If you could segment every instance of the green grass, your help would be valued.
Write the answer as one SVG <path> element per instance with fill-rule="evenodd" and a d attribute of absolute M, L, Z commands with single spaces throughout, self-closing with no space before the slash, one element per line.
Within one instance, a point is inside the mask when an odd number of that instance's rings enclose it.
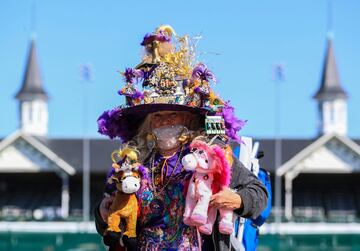
<path fill-rule="evenodd" d="M 76 233 L 78 234 L 68 233 L 0 233 L 0 250 L 3 251 L 104 251 L 106 250 L 103 245 L 100 236 L 95 234 Z M 356 251 L 360 250 L 360 235 L 344 234 L 330 235 L 326 234 L 312 235 L 269 235 L 261 235 L 258 250 L 259 251 Z"/>
<path fill-rule="evenodd" d="M 260 236 L 258 251 L 313 251 L 360 251 L 360 235 L 350 234 L 338 234 L 334 235 L 324 234 L 319 234 L 315 235 L 266 235 Z"/>
<path fill-rule="evenodd" d="M 0 250 L 3 251 L 106 251 L 102 243 L 102 240 L 100 236 L 96 234 L 75 233 L 54 233 L 50 234 L 44 233 L 0 233 Z"/>

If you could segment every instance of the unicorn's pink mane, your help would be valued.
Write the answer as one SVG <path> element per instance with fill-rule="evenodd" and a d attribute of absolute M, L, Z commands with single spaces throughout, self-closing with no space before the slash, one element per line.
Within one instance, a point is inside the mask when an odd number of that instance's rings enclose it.
<path fill-rule="evenodd" d="M 206 151 L 209 157 L 213 159 L 212 163 L 216 166 L 213 172 L 214 178 L 214 182 L 212 186 L 213 193 L 217 193 L 218 192 L 225 186 L 229 186 L 231 177 L 231 169 L 229 164 L 226 158 L 224 151 L 221 147 L 214 145 L 216 146 L 210 146 L 204 142 L 199 140 L 194 140 L 190 146 L 192 148 L 202 149 Z"/>
<path fill-rule="evenodd" d="M 215 146 L 214 145 L 213 150 L 218 158 L 219 158 L 220 163 L 219 168 L 215 169 L 214 178 L 218 183 L 220 187 L 227 186 L 229 186 L 231 178 L 231 168 L 226 158 L 224 151 L 221 147 L 217 146 Z"/>

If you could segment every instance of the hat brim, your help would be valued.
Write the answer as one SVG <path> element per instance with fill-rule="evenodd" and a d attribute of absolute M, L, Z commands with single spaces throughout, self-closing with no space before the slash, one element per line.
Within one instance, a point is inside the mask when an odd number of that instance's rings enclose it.
<path fill-rule="evenodd" d="M 124 108 L 122 110 L 123 115 L 131 115 L 142 117 L 146 116 L 148 114 L 160 111 L 187 111 L 193 113 L 197 113 L 204 116 L 209 113 L 211 113 L 211 111 L 207 109 L 202 108 L 183 105 L 175 104 L 163 104 L 157 103 L 155 104 L 143 104 L 130 107 Z"/>
<path fill-rule="evenodd" d="M 138 129 L 140 125 L 148 114 L 161 111 L 185 111 L 189 112 L 193 114 L 198 114 L 203 121 L 206 115 L 212 115 L 213 111 L 206 109 L 202 108 L 176 104 L 161 104 L 157 103 L 155 104 L 143 104 L 130 107 L 123 108 L 118 110 L 119 111 L 112 115 L 114 119 L 112 125 L 118 128 L 114 128 L 117 133 L 113 136 L 119 136 L 124 143 L 130 140 L 138 133 Z M 111 135 L 107 134 L 109 137 L 113 138 Z"/>

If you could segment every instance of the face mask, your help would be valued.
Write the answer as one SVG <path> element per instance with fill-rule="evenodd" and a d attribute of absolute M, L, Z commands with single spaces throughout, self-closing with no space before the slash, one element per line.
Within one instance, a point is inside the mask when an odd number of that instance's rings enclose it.
<path fill-rule="evenodd" d="M 180 135 L 187 129 L 182 125 L 173 125 L 171 126 L 164 126 L 159 128 L 153 129 L 153 133 L 155 136 L 156 140 L 156 144 L 159 149 L 166 150 L 172 149 L 177 147 L 180 146 L 181 142 L 179 140 Z"/>

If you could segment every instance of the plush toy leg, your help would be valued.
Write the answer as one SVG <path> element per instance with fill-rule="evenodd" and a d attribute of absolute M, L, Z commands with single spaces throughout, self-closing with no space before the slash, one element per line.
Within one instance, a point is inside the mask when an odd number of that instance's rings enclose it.
<path fill-rule="evenodd" d="M 191 214 L 196 204 L 196 200 L 194 194 L 194 187 L 193 183 L 190 183 L 188 189 L 186 198 L 185 211 L 183 215 L 183 221 L 186 225 L 190 226 L 194 226 L 194 224 L 191 220 Z"/>
<path fill-rule="evenodd" d="M 121 217 L 115 212 L 116 213 L 112 213 L 108 218 L 108 229 L 106 230 L 116 232 L 121 232 L 121 229 L 119 227 L 121 221 Z"/>
<path fill-rule="evenodd" d="M 121 220 L 120 215 L 119 215 L 115 212 L 113 212 L 108 218 L 108 227 L 106 232 L 103 238 L 106 245 L 117 245 L 118 242 L 121 237 L 121 230 L 119 227 Z"/>
<path fill-rule="evenodd" d="M 208 215 L 207 222 L 203 225 L 202 225 L 198 228 L 200 232 L 207 235 L 211 235 L 213 228 L 213 226 L 215 222 L 217 214 L 217 209 L 212 207 L 210 207 L 208 211 Z"/>
<path fill-rule="evenodd" d="M 209 205 L 211 194 L 202 194 L 204 195 L 200 195 L 199 199 L 194 209 L 191 217 L 191 221 L 198 226 L 205 224 L 207 221 L 208 216 L 207 213 Z"/>
<path fill-rule="evenodd" d="M 133 210 L 136 212 L 131 214 L 130 214 L 128 218 L 126 218 L 126 229 L 127 229 L 124 233 L 124 235 L 128 236 L 129 238 L 136 237 L 136 232 L 137 214 L 137 210 Z"/>
<path fill-rule="evenodd" d="M 122 238 L 123 243 L 126 248 L 126 251 L 136 251 L 137 249 L 137 239 L 135 238 L 130 238 L 125 235 Z"/>
<path fill-rule="evenodd" d="M 121 237 L 121 233 L 120 232 L 108 231 L 107 231 L 103 237 L 103 241 L 106 246 L 115 246 L 119 244 L 119 241 Z"/>
<path fill-rule="evenodd" d="M 221 209 L 220 210 L 220 217 L 221 219 L 219 223 L 219 232 L 223 234 L 231 234 L 233 231 L 233 213 L 231 210 Z"/>
<path fill-rule="evenodd" d="M 183 217 L 183 221 L 186 225 L 191 226 L 195 226 L 191 219 L 191 214 L 195 205 L 196 201 L 193 199 L 188 199 L 187 197 L 186 202 L 185 211 Z"/>

